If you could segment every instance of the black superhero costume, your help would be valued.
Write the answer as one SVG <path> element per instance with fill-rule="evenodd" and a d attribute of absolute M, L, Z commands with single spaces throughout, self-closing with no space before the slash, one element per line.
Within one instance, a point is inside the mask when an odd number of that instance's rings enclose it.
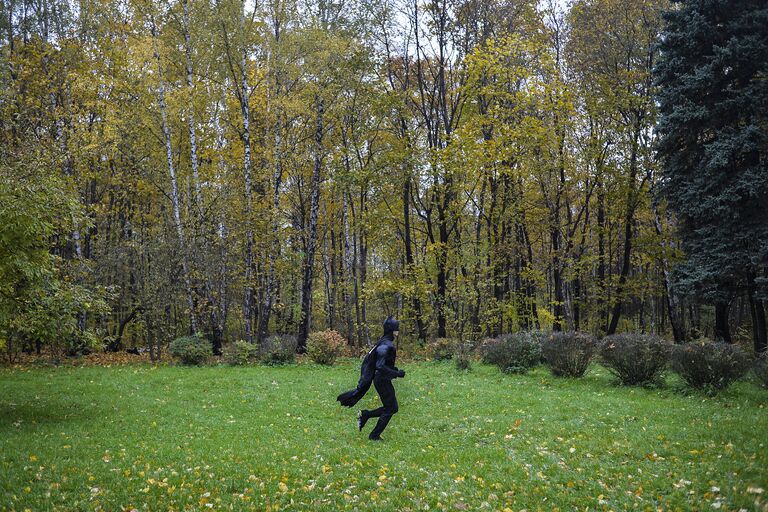
<path fill-rule="evenodd" d="M 396 351 L 394 343 L 394 332 L 399 330 L 399 322 L 392 317 L 388 317 L 384 323 L 384 334 L 364 359 L 361 368 L 361 377 L 356 388 L 339 395 L 337 399 L 343 406 L 352 407 L 364 396 L 372 382 L 382 402 L 383 406 L 371 411 L 361 410 L 358 416 L 358 426 L 361 431 L 369 418 L 378 417 L 378 422 L 369 436 L 370 440 L 381 440 L 380 436 L 394 414 L 398 412 L 398 405 L 392 379 L 405 376 L 405 372 L 395 367 Z"/>

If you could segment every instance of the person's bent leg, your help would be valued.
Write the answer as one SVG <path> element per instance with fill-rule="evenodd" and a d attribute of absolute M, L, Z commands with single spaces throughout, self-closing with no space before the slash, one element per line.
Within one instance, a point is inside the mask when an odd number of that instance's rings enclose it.
<path fill-rule="evenodd" d="M 363 411 L 363 415 L 364 414 L 369 418 L 375 417 L 379 417 L 386 412 L 387 408 L 383 406 L 376 409 L 368 411 Z"/>
<path fill-rule="evenodd" d="M 389 422 L 393 414 L 385 414 L 380 416 L 374 428 L 369 435 L 369 439 L 374 440 L 381 439 L 381 434 L 384 430 Z"/>
<path fill-rule="evenodd" d="M 390 380 L 384 380 L 380 381 L 374 381 L 374 384 L 384 405 L 376 411 L 381 410 L 377 424 L 369 435 L 369 439 L 374 440 L 380 439 L 381 433 L 383 432 L 393 415 L 398 412 L 398 406 L 393 385 Z"/>

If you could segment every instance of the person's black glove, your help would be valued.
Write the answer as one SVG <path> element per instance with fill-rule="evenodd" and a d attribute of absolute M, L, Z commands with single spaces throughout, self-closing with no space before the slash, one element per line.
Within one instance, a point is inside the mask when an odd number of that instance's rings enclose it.
<path fill-rule="evenodd" d="M 404 370 L 399 370 L 398 375 L 399 378 L 404 378 L 406 373 Z"/>

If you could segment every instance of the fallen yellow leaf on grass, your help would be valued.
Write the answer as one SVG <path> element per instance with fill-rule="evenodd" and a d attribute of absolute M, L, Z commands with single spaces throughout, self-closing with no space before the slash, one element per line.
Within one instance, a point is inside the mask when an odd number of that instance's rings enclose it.
<path fill-rule="evenodd" d="M 288 486 L 283 482 L 279 482 L 278 485 L 279 490 L 284 493 L 288 491 Z"/>

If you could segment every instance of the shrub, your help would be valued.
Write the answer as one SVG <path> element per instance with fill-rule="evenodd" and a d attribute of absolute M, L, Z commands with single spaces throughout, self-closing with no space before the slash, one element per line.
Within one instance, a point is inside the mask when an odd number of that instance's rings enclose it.
<path fill-rule="evenodd" d="M 719 342 L 715 343 L 707 341 L 701 342 L 696 342 L 675 346 L 672 355 L 672 369 L 677 373 L 692 387 L 701 389 L 716 390 L 723 389 L 744 375 L 749 368 L 749 358 L 739 346 Z"/>
<path fill-rule="evenodd" d="M 484 338 L 477 348 L 477 353 L 481 361 L 486 364 L 495 365 L 498 358 L 497 351 L 498 338 Z"/>
<path fill-rule="evenodd" d="M 297 347 L 297 339 L 293 336 L 285 334 L 273 335 L 265 339 L 262 343 L 260 354 L 260 358 L 263 363 L 269 365 L 279 365 L 291 363 L 295 362 L 295 355 Z"/>
<path fill-rule="evenodd" d="M 258 355 L 258 347 L 255 345 L 242 340 L 239 340 L 227 346 L 224 350 L 223 358 L 226 363 L 233 366 L 240 366 L 247 365 L 255 361 Z"/>
<path fill-rule="evenodd" d="M 586 371 L 596 348 L 596 341 L 594 337 L 588 334 L 576 332 L 552 332 L 542 344 L 542 354 L 546 364 L 554 376 L 577 377 L 582 377 Z"/>
<path fill-rule="evenodd" d="M 471 355 L 474 349 L 474 343 L 470 341 L 464 341 L 456 344 L 455 349 L 454 359 L 457 370 L 471 370 Z"/>
<path fill-rule="evenodd" d="M 493 339 L 486 339 L 481 346 L 481 356 L 484 363 L 497 365 L 504 373 L 525 373 L 540 362 L 542 352 L 541 348 L 540 333 L 532 331 L 523 331 L 513 334 L 505 334 Z"/>
<path fill-rule="evenodd" d="M 427 358 L 438 361 L 451 359 L 453 356 L 459 341 L 449 338 L 437 338 L 437 339 L 427 344 L 425 348 L 425 354 Z"/>
<path fill-rule="evenodd" d="M 471 370 L 471 360 L 465 357 L 458 357 L 454 359 L 457 370 L 463 370 L 461 371 L 467 370 Z"/>
<path fill-rule="evenodd" d="M 169 350 L 172 355 L 180 360 L 182 364 L 191 365 L 199 365 L 206 361 L 212 354 L 212 349 L 210 343 L 201 337 L 192 335 L 193 336 L 185 336 L 177 338 L 169 344 Z"/>
<path fill-rule="evenodd" d="M 324 330 L 326 331 L 314 332 L 309 335 L 307 342 L 307 353 L 316 364 L 333 365 L 338 356 L 340 356 L 347 344 L 345 339 L 335 330 Z"/>
<path fill-rule="evenodd" d="M 670 345 L 658 336 L 627 333 L 612 335 L 605 338 L 601 344 L 600 353 L 604 365 L 626 385 L 643 385 L 657 381 L 662 375 L 666 367 Z"/>
<path fill-rule="evenodd" d="M 753 369 L 754 373 L 761 382 L 764 387 L 768 388 L 768 351 L 761 354 L 761 356 L 756 359 Z"/>

